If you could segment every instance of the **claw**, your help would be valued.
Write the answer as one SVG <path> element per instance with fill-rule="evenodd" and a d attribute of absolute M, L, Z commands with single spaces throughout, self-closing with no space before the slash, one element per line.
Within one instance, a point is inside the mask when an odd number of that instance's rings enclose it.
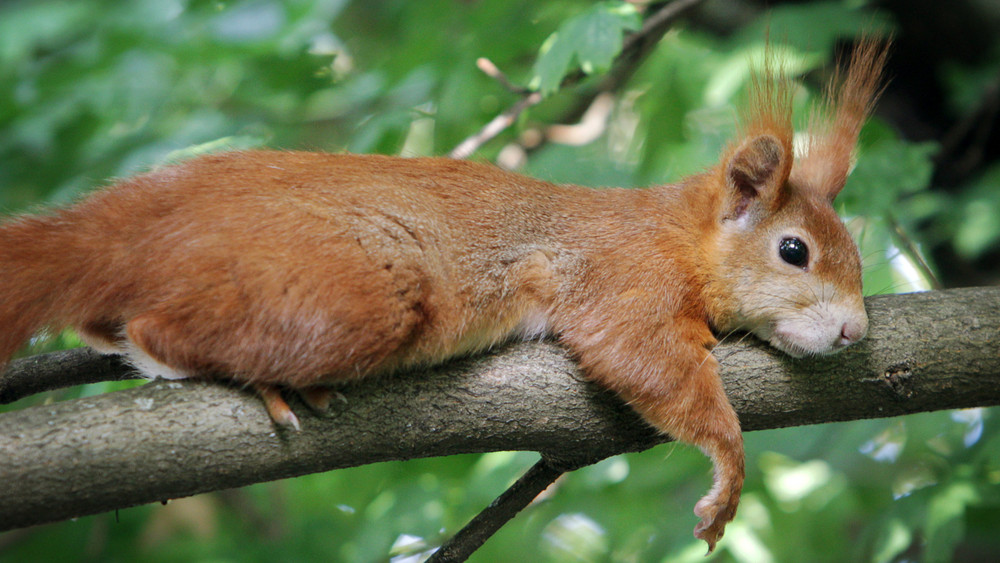
<path fill-rule="evenodd" d="M 694 528 L 694 536 L 698 539 L 705 541 L 708 547 L 706 556 L 710 555 L 714 550 L 718 541 L 724 535 L 724 525 L 720 529 L 716 529 L 716 525 L 714 521 L 703 520 Z"/>
<path fill-rule="evenodd" d="M 694 536 L 708 543 L 708 551 L 706 555 L 711 554 L 714 550 L 718 541 L 723 537 L 726 525 L 734 518 L 739 498 L 738 494 L 730 496 L 728 500 L 724 501 L 719 498 L 721 494 L 713 492 L 703 498 L 696 504 L 694 512 L 701 520 L 694 529 Z"/>
<path fill-rule="evenodd" d="M 323 413 L 327 411 L 330 405 L 334 392 L 333 388 L 329 387 L 315 386 L 301 389 L 298 392 L 303 401 L 316 413 Z"/>
<path fill-rule="evenodd" d="M 283 398 L 278 388 L 272 385 L 260 384 L 256 384 L 254 387 L 261 398 L 268 413 L 273 421 L 280 426 L 295 428 L 296 432 L 302 430 L 298 419 L 287 403 Z"/>

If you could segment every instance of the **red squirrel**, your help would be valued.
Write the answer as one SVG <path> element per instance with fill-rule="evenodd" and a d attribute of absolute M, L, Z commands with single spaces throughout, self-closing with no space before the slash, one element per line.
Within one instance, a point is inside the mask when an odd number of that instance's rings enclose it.
<path fill-rule="evenodd" d="M 718 335 L 745 329 L 792 356 L 833 353 L 862 339 L 867 329 L 858 249 L 831 206 L 848 175 L 858 134 L 876 99 L 885 50 L 868 38 L 856 46 L 847 75 L 830 86 L 826 111 L 815 112 L 804 155 L 794 157 L 790 83 L 771 74 L 754 79 L 738 137 L 713 168 L 675 184 L 644 189 L 595 189 L 544 182 L 479 163 L 445 159 L 295 152 L 245 151 L 203 156 L 122 181 L 60 210 L 6 219 L 0 227 L 0 367 L 38 328 L 72 326 L 95 350 L 124 356 L 147 377 L 227 378 L 256 388 L 276 423 L 299 425 L 278 388 L 298 389 L 309 404 L 322 408 L 336 382 L 430 364 L 482 350 L 512 338 L 552 335 L 569 350 L 590 379 L 618 393 L 657 430 L 702 449 L 714 461 L 714 485 L 694 510 L 701 519 L 694 532 L 713 549 L 736 510 L 745 474 L 740 423 L 724 392 L 712 351 Z"/>

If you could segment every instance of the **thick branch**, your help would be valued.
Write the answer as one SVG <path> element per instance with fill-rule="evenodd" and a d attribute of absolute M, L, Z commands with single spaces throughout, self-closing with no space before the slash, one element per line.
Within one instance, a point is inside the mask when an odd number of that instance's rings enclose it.
<path fill-rule="evenodd" d="M 584 381 L 568 354 L 555 343 L 516 343 L 492 355 L 458 361 L 427 372 L 363 381 L 345 388 L 324 417 L 307 416 L 300 404 L 302 432 L 276 430 L 253 394 L 222 385 L 196 382 L 156 382 L 126 391 L 25 409 L 0 415 L 0 482 L 18 485 L 0 487 L 0 530 L 280 478 L 380 461 L 498 450 L 533 450 L 571 466 L 618 453 L 645 449 L 661 441 L 615 396 Z M 792 360 L 759 343 L 723 344 L 717 351 L 726 388 L 746 430 L 896 415 L 930 410 L 1000 404 L 1000 287 L 869 298 L 871 325 L 868 339 L 836 357 Z"/>

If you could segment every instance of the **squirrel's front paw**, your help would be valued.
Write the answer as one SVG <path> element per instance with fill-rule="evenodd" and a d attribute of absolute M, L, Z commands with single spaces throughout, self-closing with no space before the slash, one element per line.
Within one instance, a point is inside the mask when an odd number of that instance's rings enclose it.
<path fill-rule="evenodd" d="M 708 554 L 714 550 L 717 542 L 723 536 L 726 524 L 730 522 L 734 517 L 739 500 L 739 494 L 722 495 L 718 492 L 713 492 L 703 498 L 696 504 L 694 512 L 701 520 L 694 529 L 694 537 L 703 540 L 708 544 Z"/>

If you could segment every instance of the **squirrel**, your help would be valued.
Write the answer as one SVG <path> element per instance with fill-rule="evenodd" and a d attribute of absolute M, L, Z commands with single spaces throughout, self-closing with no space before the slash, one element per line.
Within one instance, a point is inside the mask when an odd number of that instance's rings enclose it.
<path fill-rule="evenodd" d="M 699 520 L 694 533 L 712 550 L 734 516 L 745 476 L 740 422 L 725 394 L 712 352 L 720 334 L 745 329 L 791 356 L 828 354 L 860 341 L 867 331 L 858 248 L 831 206 L 849 173 L 857 137 L 878 95 L 886 49 L 870 37 L 857 42 L 846 76 L 832 80 L 824 110 L 813 113 L 804 155 L 794 156 L 790 81 L 769 70 L 755 76 L 738 135 L 713 168 L 675 184 L 643 189 L 598 189 L 549 183 L 480 163 L 447 159 L 271 151 L 241 151 L 202 156 L 121 181 L 62 209 L 7 218 L 0 226 L 0 367 L 39 328 L 73 326 L 84 342 L 103 353 L 123 355 L 148 378 L 226 378 L 256 388 L 275 423 L 298 428 L 299 421 L 281 396 L 280 388 L 296 389 L 310 406 L 323 410 L 335 383 L 440 362 L 515 338 L 552 335 L 571 352 L 588 378 L 618 394 L 658 431 L 700 448 L 714 463 L 713 487 L 694 507 Z"/>

